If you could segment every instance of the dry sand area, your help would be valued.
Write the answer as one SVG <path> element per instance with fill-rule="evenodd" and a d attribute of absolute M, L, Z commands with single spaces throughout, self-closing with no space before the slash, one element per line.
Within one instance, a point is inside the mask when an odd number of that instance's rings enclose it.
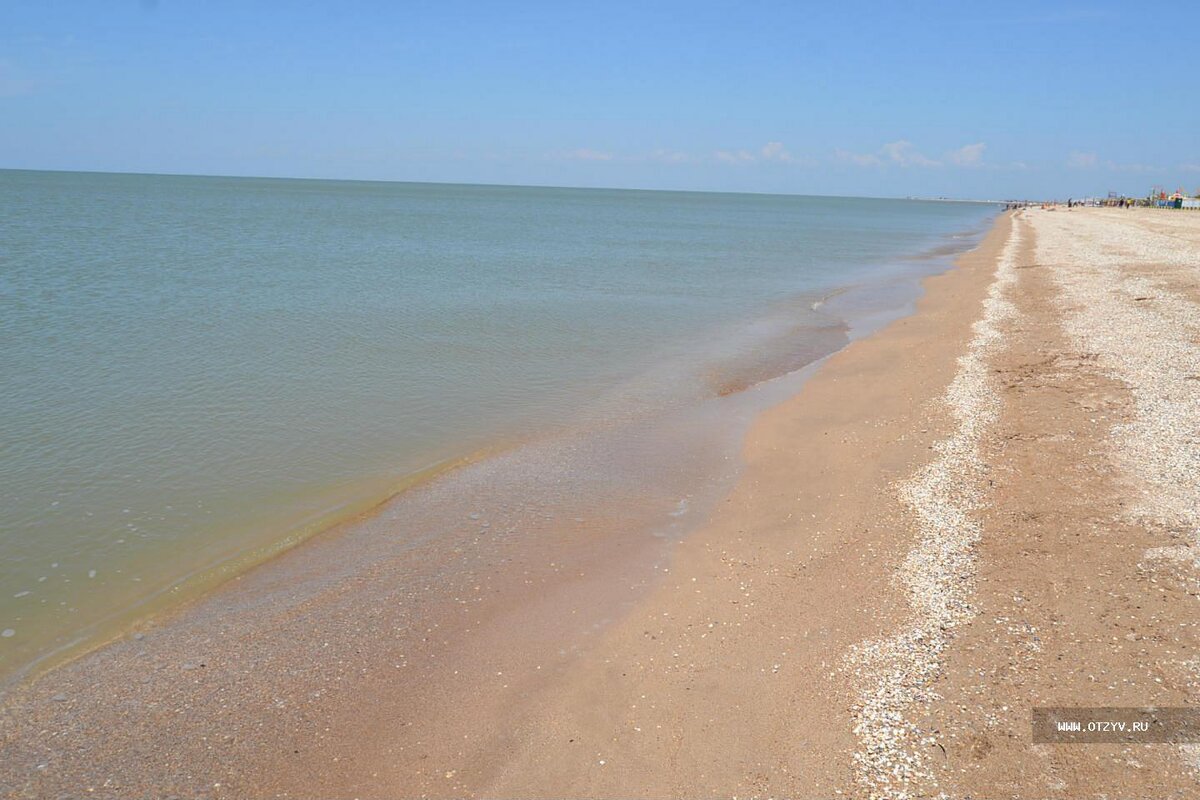
<path fill-rule="evenodd" d="M 747 444 L 748 474 L 711 526 L 688 542 L 673 568 L 673 581 L 614 631 L 603 659 L 581 666 L 540 729 L 487 792 L 494 796 L 673 796 L 930 798 L 1184 798 L 1200 796 L 1197 753 L 1174 745 L 1033 745 L 1030 715 L 1033 706 L 1184 706 L 1197 702 L 1196 616 L 1200 481 L 1200 216 L 1150 211 L 1038 209 L 1003 218 L 986 241 L 951 273 L 931 280 L 918 313 L 832 358 L 798 397 L 763 416 Z"/>
<path fill-rule="evenodd" d="M 956 269 L 930 280 L 916 313 L 832 356 L 796 396 L 760 416 L 746 441 L 744 476 L 706 525 L 679 544 L 657 582 L 585 644 L 561 655 L 552 671 L 530 662 L 544 643 L 527 638 L 522 608 L 509 608 L 468 630 L 487 647 L 447 651 L 421 674 L 376 669 L 381 637 L 367 629 L 333 689 L 316 669 L 232 671 L 219 656 L 204 671 L 161 669 L 131 689 L 136 657 L 98 653 L 6 697 L 0 721 L 0 794 L 6 797 L 506 797 L 1072 798 L 1200 798 L 1200 745 L 1032 744 L 1031 706 L 1184 706 L 1199 703 L 1200 451 L 1200 212 L 1034 209 L 1002 216 L 980 247 L 962 257 Z M 562 585 L 530 608 L 585 602 L 588 584 Z M 388 702 L 393 695 L 423 699 L 405 715 Z M 314 645 L 286 657 L 319 661 L 323 652 Z M 289 716 L 265 717 L 275 707 L 307 709 Z M 453 683 L 458 674 L 503 676 Z M 480 654 L 504 658 L 502 671 Z"/>

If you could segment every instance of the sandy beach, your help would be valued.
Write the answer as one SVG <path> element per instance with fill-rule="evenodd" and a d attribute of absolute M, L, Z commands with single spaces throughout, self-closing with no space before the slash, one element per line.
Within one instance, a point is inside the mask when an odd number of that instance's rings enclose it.
<path fill-rule="evenodd" d="M 1200 794 L 1200 751 L 1172 745 L 1034 745 L 1029 714 L 1032 706 L 1185 706 L 1196 701 L 1200 441 L 1200 214 L 1155 209 L 1061 209 L 1009 212 L 948 272 L 928 279 L 916 312 L 828 357 L 795 394 L 757 417 L 744 444 L 741 476 L 702 526 L 676 542 L 625 534 L 617 506 L 558 536 L 559 522 L 542 519 L 523 542 L 480 546 L 477 536 L 394 551 L 361 535 L 318 539 L 225 586 L 210 598 L 0 696 L 0 795 L 7 797 L 406 797 L 1187 798 Z"/>

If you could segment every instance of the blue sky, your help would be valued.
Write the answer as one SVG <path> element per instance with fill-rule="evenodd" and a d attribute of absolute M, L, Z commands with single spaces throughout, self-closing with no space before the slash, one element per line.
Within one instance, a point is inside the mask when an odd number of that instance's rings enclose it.
<path fill-rule="evenodd" d="M 1138 3 L 653 2 L 531 3 L 399 2 L 62 2 L 30 0 L 0 6 L 0 167 L 871 195 L 1064 196 L 1119 191 L 1142 195 L 1152 186 L 1200 188 L 1200 4 Z"/>

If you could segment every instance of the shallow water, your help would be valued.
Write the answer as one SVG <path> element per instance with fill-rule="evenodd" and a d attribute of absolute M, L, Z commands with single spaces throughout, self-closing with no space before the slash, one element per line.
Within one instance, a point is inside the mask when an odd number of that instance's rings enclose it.
<path fill-rule="evenodd" d="M 537 440 L 605 442 L 595 431 L 705 419 L 669 441 L 693 440 L 696 429 L 717 428 L 699 408 L 710 399 L 794 369 L 840 346 L 865 314 L 887 314 L 912 295 L 913 276 L 929 271 L 964 232 L 978 231 L 995 209 L 983 205 L 774 196 L 0 171 L 0 396 L 4 397 L 0 469 L 0 631 L 0 673 L 10 673 L 146 605 L 227 573 L 383 499 L 421 475 L 473 452 Z M 629 464 L 653 462 L 628 444 L 654 438 L 615 435 L 572 472 L 573 480 L 612 492 Z M 675 504 L 698 469 L 655 489 L 651 468 L 632 487 Z M 554 466 L 526 456 L 529 476 Z"/>

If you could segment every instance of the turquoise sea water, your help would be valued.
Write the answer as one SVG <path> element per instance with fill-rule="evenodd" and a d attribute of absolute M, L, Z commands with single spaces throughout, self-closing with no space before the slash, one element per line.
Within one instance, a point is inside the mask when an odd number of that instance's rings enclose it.
<path fill-rule="evenodd" d="M 832 292 L 921 271 L 920 257 L 981 229 L 995 208 L 973 204 L 751 195 L 0 171 L 0 675 L 12 672 L 220 566 L 252 560 L 382 499 L 435 465 L 489 448 L 637 417 L 735 389 L 802 364 L 844 339 L 841 321 L 813 309 Z"/>

